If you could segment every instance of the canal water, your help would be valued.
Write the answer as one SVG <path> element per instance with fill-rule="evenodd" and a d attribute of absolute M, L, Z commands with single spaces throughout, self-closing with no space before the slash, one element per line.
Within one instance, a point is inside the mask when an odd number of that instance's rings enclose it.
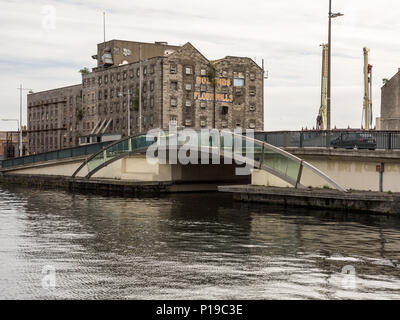
<path fill-rule="evenodd" d="M 14 187 L 0 187 L 0 299 L 400 299 L 400 219 L 396 218 L 348 214 L 337 212 L 275 208 L 267 206 L 233 202 L 229 195 L 217 194 L 184 194 L 153 198 L 133 199 Z"/>

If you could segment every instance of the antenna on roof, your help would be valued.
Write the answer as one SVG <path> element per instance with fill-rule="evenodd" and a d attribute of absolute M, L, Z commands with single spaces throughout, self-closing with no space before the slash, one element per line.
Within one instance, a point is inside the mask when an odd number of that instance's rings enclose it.
<path fill-rule="evenodd" d="M 104 43 L 106 42 L 106 38 L 105 31 L 106 33 L 105 28 L 105 12 L 103 12 L 103 29 L 104 39 Z"/>

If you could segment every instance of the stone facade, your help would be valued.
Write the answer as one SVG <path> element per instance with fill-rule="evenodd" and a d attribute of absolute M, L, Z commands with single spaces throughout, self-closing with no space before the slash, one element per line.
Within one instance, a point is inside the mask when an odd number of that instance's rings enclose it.
<path fill-rule="evenodd" d="M 240 127 L 247 129 L 263 130 L 263 90 L 264 72 L 251 58 L 229 57 L 211 62 L 189 43 L 180 47 L 174 46 L 142 44 L 142 57 L 148 57 L 140 63 L 135 55 L 140 43 L 132 42 L 130 47 L 128 42 L 120 43 L 114 40 L 105 44 L 109 46 L 111 52 L 117 52 L 116 47 L 129 49 L 131 62 L 119 65 L 115 64 L 117 55 L 113 55 L 114 65 L 109 66 L 101 65 L 88 72 L 82 72 L 82 84 L 28 95 L 29 153 L 35 153 L 79 145 L 79 138 L 86 139 L 90 136 L 100 136 L 104 134 L 120 134 L 124 138 L 128 133 L 128 105 L 130 109 L 130 135 L 138 133 L 140 125 L 139 111 L 140 71 L 143 75 L 141 88 L 142 132 L 155 128 L 168 128 L 171 121 L 180 127 L 209 128 L 231 128 Z M 102 51 L 103 46 L 99 45 L 97 50 Z"/>
<path fill-rule="evenodd" d="M 146 60 L 155 57 L 160 56 L 164 56 L 169 54 L 180 48 L 180 46 L 169 45 L 165 42 L 161 42 L 149 43 L 130 41 L 118 40 L 112 40 L 97 45 L 97 58 L 98 66 L 103 65 L 103 59 L 104 49 L 108 48 L 110 53 L 112 54 L 113 65 L 118 66 L 123 63 L 131 63 L 138 62 L 141 56 L 141 60 Z M 141 48 L 141 54 L 139 53 Z"/>
<path fill-rule="evenodd" d="M 45 91 L 36 93 L 28 94 L 28 101 L 27 105 L 28 109 L 27 115 L 28 119 L 28 150 L 29 154 L 33 154 L 71 147 L 78 145 L 81 132 L 81 124 L 79 111 L 82 107 L 82 85 L 77 85 L 71 86 Z"/>
<path fill-rule="evenodd" d="M 385 83 L 381 90 L 381 111 L 380 126 L 380 130 L 400 130 L 400 70 L 394 77 Z"/>

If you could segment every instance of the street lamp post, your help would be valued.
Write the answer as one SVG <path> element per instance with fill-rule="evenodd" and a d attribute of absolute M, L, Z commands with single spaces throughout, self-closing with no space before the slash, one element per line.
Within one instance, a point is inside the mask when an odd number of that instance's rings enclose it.
<path fill-rule="evenodd" d="M 23 87 L 21 83 L 19 88 L 16 89 L 20 91 L 20 121 L 19 119 L 20 127 L 20 151 L 19 156 L 22 156 L 22 150 L 23 146 L 22 137 L 22 92 L 25 90 L 30 92 L 28 93 L 33 93 L 32 89 L 24 88 Z"/>
<path fill-rule="evenodd" d="M 127 134 L 128 138 L 131 134 L 129 133 L 131 132 L 130 127 L 130 99 L 131 101 L 130 94 L 130 89 L 129 87 L 127 92 L 120 92 L 119 95 L 121 97 L 125 95 L 126 93 L 128 97 L 128 105 L 127 109 L 129 110 L 127 110 L 128 116 L 127 114 L 128 119 L 127 130 Z"/>
<path fill-rule="evenodd" d="M 22 129 L 20 129 L 20 123 L 18 119 L 0 119 L 0 121 L 13 121 L 17 122 L 18 127 L 18 131 L 20 131 L 19 142 L 19 150 L 18 154 L 20 158 L 22 155 L 22 150 L 21 146 L 22 146 L 21 140 L 22 138 L 22 134 L 21 136 Z"/>
<path fill-rule="evenodd" d="M 327 130 L 330 131 L 331 129 L 331 22 L 332 18 L 343 16 L 343 14 L 339 13 L 332 13 L 332 0 L 329 0 L 329 16 L 328 37 L 328 73 L 327 104 Z"/>

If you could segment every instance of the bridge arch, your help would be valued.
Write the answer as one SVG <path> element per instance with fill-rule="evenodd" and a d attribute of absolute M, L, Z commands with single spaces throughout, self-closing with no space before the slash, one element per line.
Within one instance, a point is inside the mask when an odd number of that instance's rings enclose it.
<path fill-rule="evenodd" d="M 227 134 L 232 136 L 232 139 L 240 140 L 242 147 L 242 153 L 236 152 L 234 143 L 228 144 L 222 143 L 218 146 L 213 145 L 211 141 L 204 144 L 202 140 L 197 146 L 191 146 L 202 152 L 207 152 L 210 154 L 217 154 L 222 157 L 231 158 L 249 165 L 254 168 L 263 170 L 281 179 L 296 188 L 305 188 L 300 182 L 304 168 L 306 168 L 324 180 L 333 187 L 341 191 L 347 191 L 320 170 L 303 160 L 284 150 L 262 141 L 245 136 L 225 131 L 219 131 L 222 137 Z M 179 136 L 179 131 L 173 132 L 165 131 L 161 131 L 159 136 L 151 138 L 145 133 L 134 135 L 115 142 L 107 146 L 84 161 L 72 175 L 75 178 L 86 165 L 89 173 L 84 177 L 88 179 L 103 168 L 118 160 L 131 155 L 146 153 L 147 149 L 156 142 L 158 143 L 163 140 L 167 141 L 175 135 Z M 168 142 L 164 146 L 160 143 L 158 147 L 168 149 Z M 200 130 L 196 130 L 197 134 L 201 134 Z M 181 146 L 186 142 L 180 142 Z"/>

